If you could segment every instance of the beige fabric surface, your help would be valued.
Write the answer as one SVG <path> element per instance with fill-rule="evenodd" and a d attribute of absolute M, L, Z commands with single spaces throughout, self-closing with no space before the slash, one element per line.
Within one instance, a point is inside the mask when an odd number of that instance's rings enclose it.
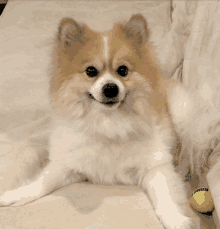
<path fill-rule="evenodd" d="M 57 191 L 52 194 L 32 203 L 22 207 L 14 207 L 2 209 L 0 211 L 0 228 L 5 228 L 16 229 L 20 228 L 24 229 L 37 228 L 60 228 L 70 229 L 75 228 L 79 229 L 92 228 L 136 228 L 140 229 L 149 228 L 162 229 L 155 215 L 153 214 L 148 201 L 145 195 L 141 191 L 134 188 L 128 188 L 123 186 L 119 186 L 114 188 L 110 187 L 93 185 L 81 183 L 82 184 L 76 184 Z"/>

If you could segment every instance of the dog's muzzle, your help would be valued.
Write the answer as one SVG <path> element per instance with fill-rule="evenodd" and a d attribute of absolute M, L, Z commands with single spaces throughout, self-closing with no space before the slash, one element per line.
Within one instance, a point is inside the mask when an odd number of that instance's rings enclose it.
<path fill-rule="evenodd" d="M 119 96 L 120 98 L 120 89 L 118 85 L 117 84 L 108 82 L 109 83 L 104 84 L 101 89 L 100 94 L 100 95 L 99 99 L 98 99 L 90 93 L 89 94 L 89 98 L 90 98 L 97 101 L 98 102 L 105 105 L 109 107 L 116 105 L 114 104 L 119 104 L 121 102 Z"/>

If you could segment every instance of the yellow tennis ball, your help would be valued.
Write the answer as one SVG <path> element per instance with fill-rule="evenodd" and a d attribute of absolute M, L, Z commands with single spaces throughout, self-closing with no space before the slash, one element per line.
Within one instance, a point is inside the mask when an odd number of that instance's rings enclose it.
<path fill-rule="evenodd" d="M 190 203 L 193 208 L 199 212 L 203 213 L 207 212 L 211 212 L 213 210 L 214 206 L 214 202 L 212 198 L 211 193 L 207 188 L 201 188 L 196 190 L 190 199 Z"/>

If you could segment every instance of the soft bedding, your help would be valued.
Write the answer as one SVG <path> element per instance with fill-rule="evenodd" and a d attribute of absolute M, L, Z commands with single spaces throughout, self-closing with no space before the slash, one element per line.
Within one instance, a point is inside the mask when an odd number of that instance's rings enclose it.
<path fill-rule="evenodd" d="M 141 13 L 147 18 L 151 35 L 150 39 L 155 44 L 163 73 L 165 77 L 169 77 L 173 74 L 176 79 L 181 80 L 187 85 L 194 87 L 201 80 L 210 76 L 210 84 L 213 88 L 218 84 L 219 62 L 218 42 L 219 38 L 218 24 L 219 2 L 196 1 L 80 1 L 20 1 L 10 0 L 0 18 L 0 112 L 1 144 L 0 159 L 1 163 L 0 182 L 6 177 L 4 168 L 13 167 L 12 173 L 18 174 L 16 180 L 9 180 L 1 190 L 7 189 L 7 185 L 15 187 L 31 179 L 46 163 L 47 152 L 29 152 L 20 144 L 20 140 L 45 130 L 50 123 L 50 111 L 48 107 L 48 76 L 53 38 L 60 20 L 64 16 L 74 17 L 76 20 L 87 23 L 91 28 L 101 31 L 110 29 L 114 22 L 128 19 L 133 13 Z M 85 183 L 68 186 L 32 203 L 22 207 L 14 207 L 0 208 L 0 228 L 67 228 L 136 228 L 163 228 L 156 216 L 146 195 L 135 187 L 118 186 L 114 187 L 99 186 Z M 203 228 L 217 228 L 212 219 L 203 218 Z M 32 123 L 39 122 L 39 129 L 32 129 Z M 20 166 L 27 156 L 29 160 L 27 164 Z M 26 177 L 25 181 L 19 179 L 21 173 Z M 31 143 L 36 145 L 38 142 Z"/>

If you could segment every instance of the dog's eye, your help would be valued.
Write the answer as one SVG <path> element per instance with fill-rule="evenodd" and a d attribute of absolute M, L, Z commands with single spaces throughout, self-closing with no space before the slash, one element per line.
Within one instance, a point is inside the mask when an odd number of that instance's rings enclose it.
<path fill-rule="evenodd" d="M 120 65 L 122 66 L 119 66 L 117 70 L 116 70 L 118 75 L 123 76 L 121 77 L 126 77 L 128 75 L 129 71 L 128 67 L 124 65 Z"/>
<path fill-rule="evenodd" d="M 87 66 L 86 72 L 87 76 L 91 77 L 95 77 L 98 76 L 99 72 L 95 67 L 91 66 L 89 66 L 88 68 Z"/>

